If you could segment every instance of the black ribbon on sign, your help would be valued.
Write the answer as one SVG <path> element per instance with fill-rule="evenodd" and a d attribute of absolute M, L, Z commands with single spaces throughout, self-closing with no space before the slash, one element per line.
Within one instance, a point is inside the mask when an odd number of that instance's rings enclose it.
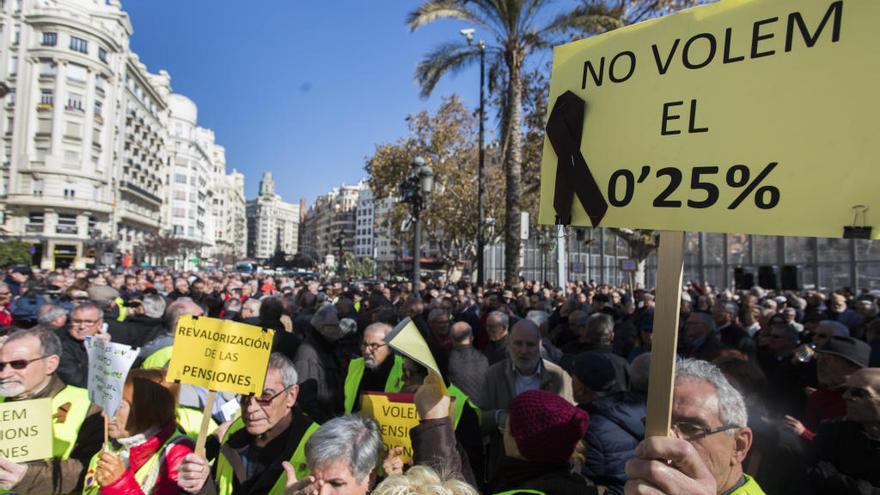
<path fill-rule="evenodd" d="M 580 150 L 585 110 L 585 101 L 571 91 L 567 91 L 558 97 L 551 111 L 546 128 L 548 138 L 558 158 L 555 187 L 554 206 L 556 213 L 556 225 L 570 225 L 573 198 L 576 194 L 590 219 L 593 227 L 597 227 L 606 213 L 608 205 Z"/>

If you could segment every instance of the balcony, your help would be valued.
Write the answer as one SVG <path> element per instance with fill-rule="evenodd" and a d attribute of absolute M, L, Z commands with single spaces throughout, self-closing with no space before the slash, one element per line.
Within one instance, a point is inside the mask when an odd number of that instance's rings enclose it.
<path fill-rule="evenodd" d="M 58 224 L 56 227 L 56 234 L 72 234 L 76 235 L 78 232 L 78 227 L 75 225 L 71 225 Z"/>
<path fill-rule="evenodd" d="M 50 111 L 52 110 L 54 105 L 51 103 L 41 103 L 37 104 L 36 108 L 38 112 Z"/>
<path fill-rule="evenodd" d="M 28 233 L 43 233 L 44 229 L 44 225 L 42 224 L 26 224 L 25 227 L 25 232 Z"/>
<path fill-rule="evenodd" d="M 161 198 L 140 187 L 136 185 L 130 181 L 120 181 L 120 187 L 122 188 L 138 194 L 160 205 L 162 202 Z"/>

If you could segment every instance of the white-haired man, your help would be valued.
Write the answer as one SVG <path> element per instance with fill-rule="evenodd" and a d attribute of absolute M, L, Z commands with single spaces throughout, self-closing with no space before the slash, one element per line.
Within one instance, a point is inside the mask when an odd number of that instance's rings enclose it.
<path fill-rule="evenodd" d="M 754 479 L 744 473 L 742 466 L 752 444 L 752 431 L 747 426 L 748 419 L 744 399 L 715 365 L 701 360 L 687 359 L 677 364 L 674 391 L 671 426 L 674 437 L 648 437 L 636 448 L 635 457 L 626 464 L 626 474 L 630 479 L 624 487 L 627 494 L 647 493 L 725 495 L 760 495 L 764 493 Z"/>

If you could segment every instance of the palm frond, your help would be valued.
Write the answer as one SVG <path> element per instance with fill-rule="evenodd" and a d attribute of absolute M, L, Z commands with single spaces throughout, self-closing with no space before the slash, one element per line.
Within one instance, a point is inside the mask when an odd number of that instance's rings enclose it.
<path fill-rule="evenodd" d="M 464 2 L 457 0 L 431 0 L 422 4 L 415 10 L 408 14 L 406 22 L 412 32 L 417 29 L 432 22 L 443 19 L 455 19 L 482 26 L 488 27 L 487 22 L 481 15 L 469 8 Z"/>
<path fill-rule="evenodd" d="M 474 46 L 470 46 L 463 42 L 447 42 L 436 47 L 430 52 L 425 57 L 418 65 L 416 71 L 416 80 L 420 85 L 422 97 L 428 97 L 442 77 L 447 74 L 456 74 L 479 59 L 479 49 Z"/>

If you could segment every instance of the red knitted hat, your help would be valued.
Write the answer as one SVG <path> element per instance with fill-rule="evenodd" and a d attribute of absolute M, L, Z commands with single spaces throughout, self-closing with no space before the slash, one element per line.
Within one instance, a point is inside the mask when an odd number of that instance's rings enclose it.
<path fill-rule="evenodd" d="M 577 443 L 587 431 L 589 416 L 587 412 L 571 404 L 556 394 L 541 390 L 530 390 L 519 395 L 510 403 L 508 420 L 509 429 L 521 454 L 529 461 L 542 462 L 563 462 L 568 460 L 573 452 Z"/>

